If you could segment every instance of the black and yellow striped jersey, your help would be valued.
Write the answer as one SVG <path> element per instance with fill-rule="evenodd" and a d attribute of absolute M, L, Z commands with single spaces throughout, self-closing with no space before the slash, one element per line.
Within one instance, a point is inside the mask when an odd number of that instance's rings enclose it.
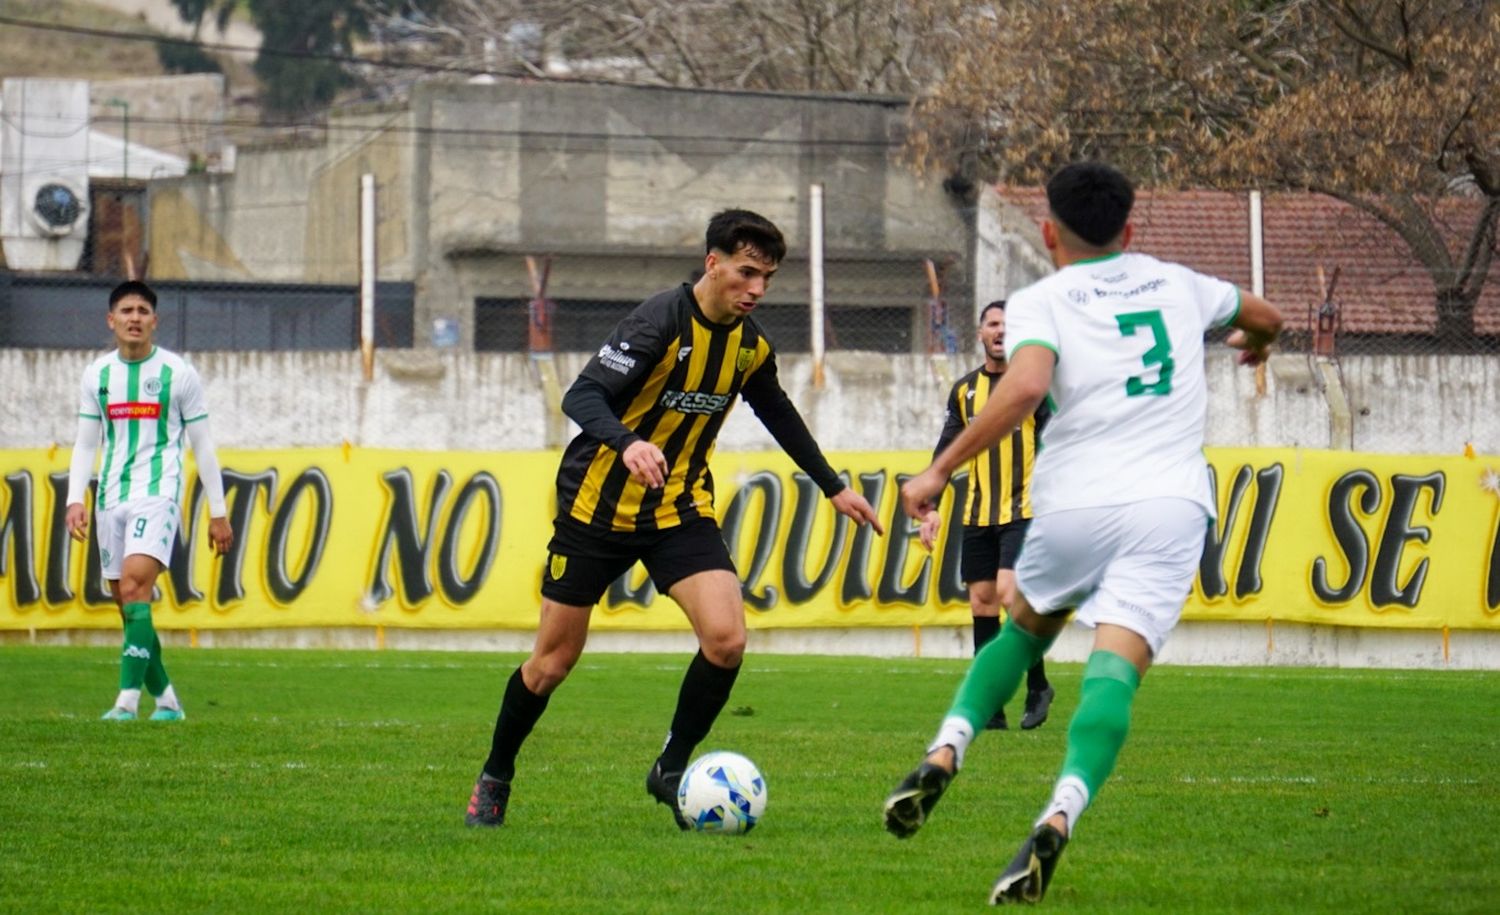
<path fill-rule="evenodd" d="M 967 500 L 957 517 L 967 526 L 994 526 L 1032 517 L 1030 485 L 1041 433 L 1051 414 L 1045 399 L 1032 416 L 1026 418 L 1013 433 L 971 459 L 968 466 L 969 482 Z M 957 380 L 950 392 L 944 426 L 934 454 L 940 453 L 972 420 L 984 406 L 1003 373 L 987 373 L 982 366 Z"/>
<path fill-rule="evenodd" d="M 583 429 L 565 449 L 557 477 L 558 513 L 600 531 L 649 531 L 672 527 L 696 517 L 714 517 L 712 476 L 708 467 L 721 427 L 738 396 L 743 396 L 788 455 L 831 497 L 845 486 L 823 456 L 778 381 L 773 347 L 751 316 L 727 324 L 714 324 L 704 317 L 688 284 L 650 297 L 622 321 L 581 372 L 563 401 L 563 411 Z M 639 438 L 659 446 L 670 468 L 664 487 L 652 490 L 632 480 L 620 454 Z"/>

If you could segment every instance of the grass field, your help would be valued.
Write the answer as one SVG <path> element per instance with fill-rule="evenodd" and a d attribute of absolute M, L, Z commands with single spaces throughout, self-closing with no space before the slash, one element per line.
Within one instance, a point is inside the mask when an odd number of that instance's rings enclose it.
<path fill-rule="evenodd" d="M 498 831 L 465 829 L 462 808 L 485 753 L 503 682 L 518 659 L 512 655 L 170 649 L 167 660 L 190 716 L 182 724 L 97 722 L 113 697 L 117 659 L 109 648 L 0 647 L 0 911 L 28 912 L 540 911 L 931 912 L 978 909 L 1044 800 L 1061 755 L 1081 669 L 1056 664 L 1054 719 L 1037 732 L 987 733 L 971 750 L 969 764 L 921 834 L 901 843 L 880 830 L 882 797 L 917 760 L 966 664 L 958 661 L 751 656 L 726 713 L 704 747 L 741 750 L 759 763 L 769 782 L 768 815 L 748 837 L 681 835 L 643 791 L 687 658 L 656 655 L 586 655 L 523 751 L 508 824 Z M 1163 668 L 1147 677 L 1119 769 L 1070 844 L 1045 905 L 1054 910 L 1112 912 L 1493 912 L 1500 908 L 1500 681 L 1496 673 Z"/>

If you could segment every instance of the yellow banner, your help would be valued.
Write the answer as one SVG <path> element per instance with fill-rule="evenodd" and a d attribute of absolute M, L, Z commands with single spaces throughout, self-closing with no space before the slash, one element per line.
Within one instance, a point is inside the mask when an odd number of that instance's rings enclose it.
<path fill-rule="evenodd" d="M 209 554 L 202 494 L 195 485 L 170 568 L 158 581 L 157 625 L 166 629 L 331 626 L 533 629 L 553 512 L 555 452 L 423 453 L 362 449 L 222 452 L 234 549 L 222 559 Z M 1220 508 L 1184 618 L 1210 620 L 1282 620 L 1371 627 L 1500 629 L 1500 462 L 1485 458 L 1373 455 L 1279 449 L 1210 449 Z M 897 505 L 897 486 L 927 463 L 927 452 L 834 453 L 829 458 L 888 520 L 884 539 L 837 516 L 815 486 L 778 452 L 719 454 L 713 462 L 721 524 L 743 581 L 751 628 L 962 625 L 970 619 L 957 563 L 961 542 L 948 516 L 935 554 L 926 554 Z M 96 543 L 73 543 L 63 528 L 68 452 L 54 450 L 0 451 L 0 629 L 115 628 L 119 619 L 98 570 Z M 659 597 L 639 565 L 614 584 L 595 612 L 594 626 L 622 630 L 684 629 L 687 624 L 671 600 Z M 959 475 L 942 503 L 945 514 L 957 504 L 967 481 Z"/>

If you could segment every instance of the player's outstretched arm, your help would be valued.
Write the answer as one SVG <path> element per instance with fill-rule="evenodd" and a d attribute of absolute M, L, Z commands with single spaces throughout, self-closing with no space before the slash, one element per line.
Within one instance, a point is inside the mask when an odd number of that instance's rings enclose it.
<path fill-rule="evenodd" d="M 863 496 L 851 489 L 846 487 L 830 499 L 833 506 L 838 512 L 861 524 L 869 523 L 878 534 L 883 536 L 885 530 L 874 509 Z"/>
<path fill-rule="evenodd" d="M 1258 365 L 1268 358 L 1270 346 L 1278 337 L 1283 325 L 1283 318 L 1279 309 L 1260 296 L 1241 291 L 1240 309 L 1231 326 L 1235 328 L 1226 340 L 1229 346 L 1241 350 L 1238 362 L 1245 365 Z"/>

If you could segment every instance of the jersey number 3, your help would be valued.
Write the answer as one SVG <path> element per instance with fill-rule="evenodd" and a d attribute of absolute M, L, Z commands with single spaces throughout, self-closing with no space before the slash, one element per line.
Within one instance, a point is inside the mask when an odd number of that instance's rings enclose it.
<path fill-rule="evenodd" d="M 1126 395 L 1132 397 L 1145 395 L 1164 396 L 1170 393 L 1172 376 L 1175 365 L 1171 355 L 1171 343 L 1160 310 L 1120 314 L 1116 316 L 1121 336 L 1134 336 L 1138 327 L 1148 327 L 1154 338 L 1153 345 L 1141 356 L 1143 364 L 1148 370 L 1154 367 L 1158 368 L 1158 378 L 1153 382 L 1147 383 L 1140 374 L 1129 377 L 1126 381 Z"/>

